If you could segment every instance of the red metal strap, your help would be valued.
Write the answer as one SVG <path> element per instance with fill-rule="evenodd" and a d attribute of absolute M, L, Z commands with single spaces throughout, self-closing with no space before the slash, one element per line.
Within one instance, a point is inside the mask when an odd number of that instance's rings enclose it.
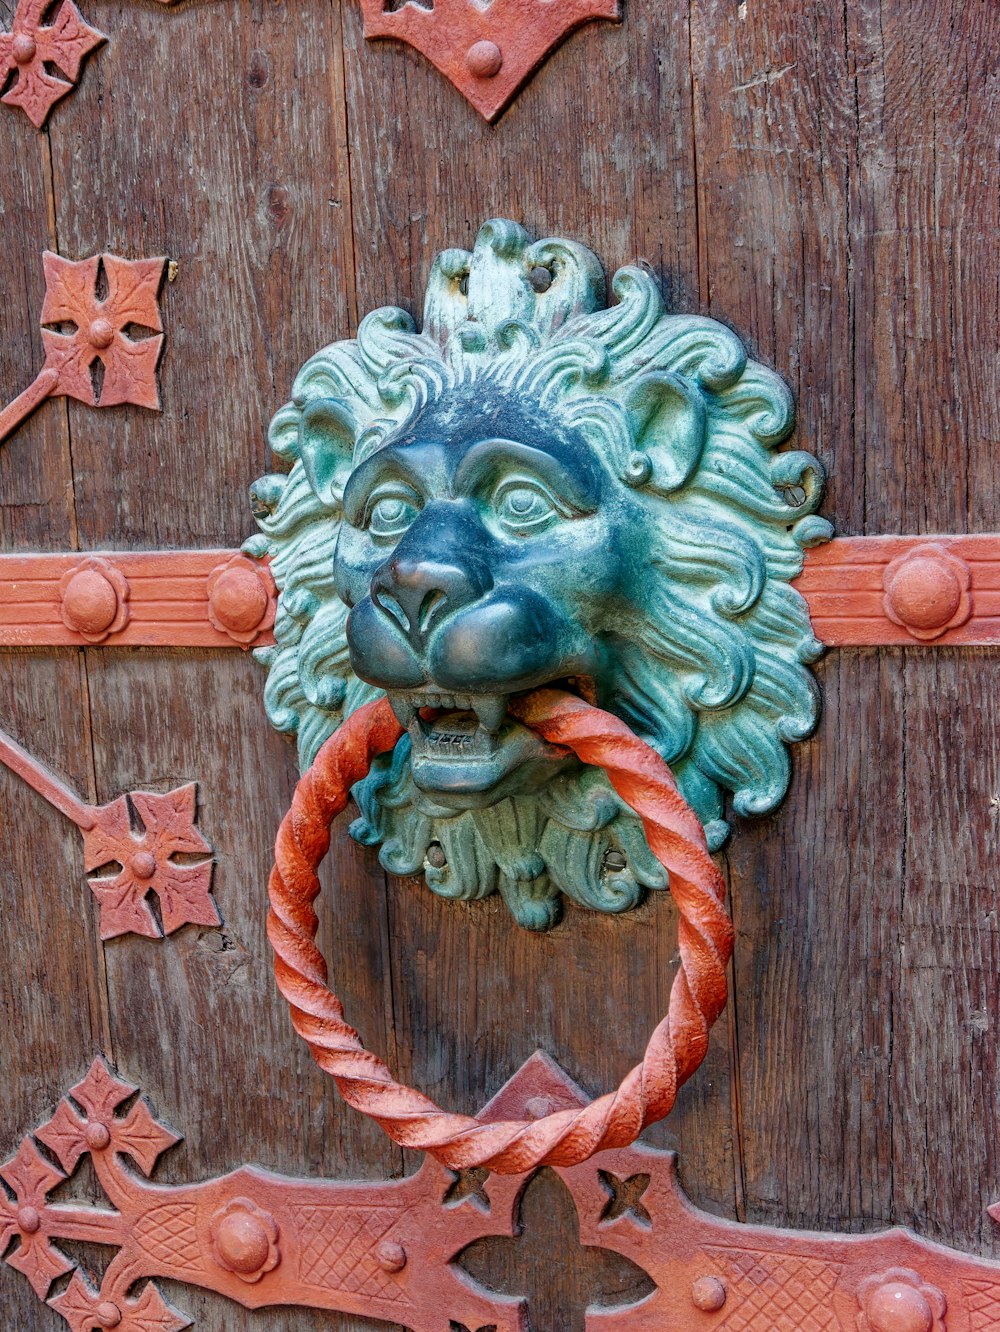
<path fill-rule="evenodd" d="M 512 712 L 549 742 L 572 750 L 583 762 L 602 767 L 620 796 L 639 814 L 651 848 L 670 873 L 670 889 L 680 911 L 678 935 L 681 964 L 672 987 L 668 1013 L 652 1034 L 642 1062 L 630 1071 L 618 1089 L 578 1109 L 558 1111 L 538 1119 L 484 1123 L 470 1116 L 445 1112 L 423 1094 L 396 1081 L 385 1062 L 365 1048 L 356 1030 L 346 1022 L 342 1005 L 328 987 L 326 962 L 315 943 L 318 920 L 312 905 L 321 890 L 317 870 L 329 848 L 331 820 L 346 806 L 352 786 L 368 772 L 372 758 L 393 748 L 403 732 L 384 698 L 359 708 L 326 743 L 296 788 L 292 805 L 279 830 L 270 882 L 269 938 L 274 949 L 277 982 L 291 1008 L 294 1026 L 350 1105 L 372 1117 L 399 1145 L 427 1151 L 452 1169 L 482 1166 L 506 1175 L 546 1165 L 571 1166 L 598 1152 L 630 1144 L 647 1125 L 665 1117 L 673 1106 L 679 1086 L 694 1073 L 707 1052 L 709 1030 L 727 1002 L 726 969 L 733 948 L 733 928 L 723 903 L 724 881 L 707 850 L 701 823 L 681 796 L 667 764 L 618 719 L 562 691 L 544 690 L 512 703 Z"/>
<path fill-rule="evenodd" d="M 272 644 L 276 593 L 267 565 L 230 550 L 198 550 L 0 555 L 0 648 L 96 644 L 115 646 L 243 647 Z M 804 570 L 794 585 L 808 603 L 814 634 L 828 646 L 920 645 L 975 646 L 1000 643 L 1000 535 L 888 536 L 839 538 L 807 552 Z"/>
<path fill-rule="evenodd" d="M 0 647 L 93 645 L 124 646 L 245 647 L 271 644 L 277 592 L 267 566 L 230 549 L 34 554 L 0 555 Z"/>

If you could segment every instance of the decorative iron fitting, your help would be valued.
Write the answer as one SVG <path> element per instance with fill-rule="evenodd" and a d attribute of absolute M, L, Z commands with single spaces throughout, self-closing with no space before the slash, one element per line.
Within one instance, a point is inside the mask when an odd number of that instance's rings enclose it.
<path fill-rule="evenodd" d="M 165 346 L 158 297 L 169 264 L 166 257 L 131 261 L 112 254 L 101 254 L 75 263 L 47 250 L 43 255 L 46 288 L 41 317 L 45 364 L 32 384 L 0 412 L 0 443 L 49 397 L 68 396 L 97 408 L 132 403 L 153 410 L 161 409 L 156 373 Z"/>
<path fill-rule="evenodd" d="M 118 646 L 247 647 L 272 643 L 277 591 L 266 563 L 230 550 L 103 552 L 84 557 L 77 553 L 33 554 L 0 554 L 0 647 L 85 645 Z"/>
<path fill-rule="evenodd" d="M 20 1239 L 5 1261 L 22 1272 L 43 1301 L 58 1278 L 73 1273 L 69 1285 L 49 1302 L 74 1332 L 113 1327 L 125 1332 L 178 1332 L 191 1321 L 165 1301 L 153 1282 L 164 1279 L 220 1294 L 245 1307 L 296 1306 L 379 1319 L 423 1332 L 454 1332 L 455 1328 L 523 1332 L 531 1313 L 524 1301 L 486 1289 L 464 1268 L 462 1254 L 472 1242 L 517 1233 L 520 1200 L 533 1173 L 502 1177 L 481 1170 L 456 1173 L 427 1158 L 415 1175 L 384 1182 L 289 1179 L 251 1167 L 195 1184 L 158 1185 L 149 1181 L 159 1156 L 180 1139 L 99 1060 L 0 1171 L 13 1198 L 0 1191 L 0 1244 Z M 680 1189 L 674 1154 L 635 1146 L 606 1151 L 583 1164 L 555 1169 L 576 1205 L 580 1244 L 621 1254 L 648 1277 L 649 1295 L 631 1304 L 589 1309 L 586 1323 L 596 1332 L 649 1332 L 667 1327 L 713 1332 L 912 1332 L 992 1332 L 1000 1323 L 1000 1265 L 931 1244 L 900 1228 L 869 1236 L 805 1233 L 727 1222 L 691 1206 Z M 484 1124 L 525 1116 L 533 1100 L 558 1110 L 580 1109 L 587 1100 L 552 1060 L 536 1053 L 478 1116 Z M 88 1154 L 107 1205 L 48 1199 Z M 116 1252 L 102 1279 L 67 1255 L 63 1242 L 101 1244 Z M 42 1142 L 60 1166 L 38 1151 Z"/>
<path fill-rule="evenodd" d="M 616 794 L 639 820 L 651 854 L 668 879 L 681 919 L 678 932 L 680 965 L 672 983 L 667 1017 L 655 1026 L 640 1064 L 628 1073 L 616 1092 L 569 1114 L 552 1112 L 535 1097 L 527 1118 L 485 1126 L 480 1119 L 444 1111 L 422 1093 L 396 1081 L 388 1066 L 366 1047 L 345 1020 L 342 1003 L 324 982 L 328 970 L 315 941 L 318 923 L 313 904 L 321 889 L 317 871 L 329 845 L 329 827 L 378 756 L 394 749 L 403 730 L 385 698 L 364 704 L 343 723 L 299 782 L 276 839 L 274 866 L 269 881 L 268 936 L 274 950 L 276 980 L 292 1011 L 294 1026 L 348 1104 L 372 1117 L 400 1145 L 424 1150 L 454 1169 L 486 1167 L 499 1174 L 518 1174 L 538 1165 L 579 1163 L 610 1145 L 632 1142 L 646 1126 L 665 1117 L 673 1107 L 678 1089 L 698 1069 L 708 1050 L 708 1031 L 727 1003 L 726 969 L 733 949 L 733 928 L 725 907 L 725 881 L 708 853 L 704 831 L 661 757 L 614 717 L 563 691 L 545 688 L 510 702 L 514 717 L 534 735 L 604 772 Z"/>
<path fill-rule="evenodd" d="M 129 933 L 158 939 L 189 923 L 216 927 L 222 923 L 210 892 L 214 865 L 212 848 L 196 827 L 197 787 L 192 782 L 165 793 L 133 792 L 102 806 L 84 804 L 75 793 L 4 732 L 0 731 L 0 761 L 79 828 L 83 838 L 84 861 L 91 889 L 100 906 L 100 937 L 105 940 Z M 162 928 L 149 904 L 150 894 L 157 896 Z"/>
<path fill-rule="evenodd" d="M 90 643 L 102 642 L 112 634 L 120 632 L 128 622 L 129 583 L 124 575 L 106 560 L 98 557 L 90 557 L 66 571 L 59 582 L 60 617 L 67 628 Z"/>
<path fill-rule="evenodd" d="M 236 549 L 103 552 L 88 558 L 115 571 L 128 588 L 128 620 L 98 638 L 85 639 L 74 618 L 79 609 L 74 595 L 67 617 L 60 586 L 68 571 L 81 567 L 80 553 L 14 554 L 0 552 L 0 648 L 72 645 L 211 647 L 272 646 L 276 590 L 266 559 L 250 561 L 257 578 L 229 577 L 211 583 L 217 574 L 246 568 Z M 816 637 L 827 647 L 890 645 L 968 647 L 1000 644 L 1000 534 L 933 536 L 839 537 L 804 553 L 803 572 L 792 583 L 806 602 Z M 915 635 L 903 618 L 930 595 L 931 606 L 954 604 L 957 578 L 957 610 L 941 625 Z M 890 599 L 886 587 L 911 552 L 933 550 L 935 561 L 929 570 L 922 557 Z M 433 867 L 443 867 L 443 849 L 433 848 L 430 858 Z M 939 552 L 943 552 L 954 560 L 942 577 Z M 920 585 L 930 571 L 934 584 L 925 591 Z M 267 594 L 267 608 L 261 616 L 261 587 Z M 926 621 L 927 607 L 915 612 Z M 253 634 L 246 628 L 258 616 Z"/>
<path fill-rule="evenodd" d="M 104 35 L 87 24 L 72 0 L 63 0 L 55 9 L 51 23 L 43 24 L 43 17 L 53 8 L 49 0 L 19 0 L 10 33 L 0 32 L 0 88 L 10 85 L 0 99 L 6 105 L 20 108 L 36 128 L 42 128 L 55 104 L 73 90 L 79 79 L 83 63 L 88 55 L 107 40 Z"/>
<path fill-rule="evenodd" d="M 992 534 L 968 535 L 842 537 L 812 552 L 794 586 L 807 600 L 816 634 L 829 646 L 894 645 L 976 646 L 1000 644 L 1000 536 Z"/>
<path fill-rule="evenodd" d="M 240 554 L 234 554 L 231 558 L 215 567 L 207 579 L 208 617 L 213 627 L 243 647 L 260 640 L 263 634 L 273 626 L 276 608 L 276 593 L 273 581 L 265 565 Z"/>
<path fill-rule="evenodd" d="M 369 39 L 395 38 L 409 44 L 427 58 L 455 86 L 488 122 L 496 119 L 545 60 L 575 29 L 595 19 L 621 20 L 619 0 L 488 0 L 434 0 L 433 6 L 412 2 L 391 8 L 384 0 L 362 0 L 365 36 Z"/>

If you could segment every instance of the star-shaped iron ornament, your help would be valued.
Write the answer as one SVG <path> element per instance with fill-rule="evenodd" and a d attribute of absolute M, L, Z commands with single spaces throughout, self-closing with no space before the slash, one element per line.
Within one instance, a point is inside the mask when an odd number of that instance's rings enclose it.
<path fill-rule="evenodd" d="M 53 1281 L 72 1269 L 73 1265 L 50 1243 L 45 1216 L 47 1194 L 65 1179 L 63 1173 L 44 1159 L 30 1138 L 25 1138 L 13 1158 L 0 1168 L 0 1176 L 15 1194 L 14 1203 L 0 1195 L 0 1237 L 4 1250 L 13 1235 L 19 1236 L 19 1247 L 5 1260 L 26 1275 L 38 1296 L 44 1299 Z"/>
<path fill-rule="evenodd" d="M 97 1058 L 83 1080 L 59 1104 L 53 1117 L 34 1133 L 71 1175 L 83 1154 L 91 1153 L 99 1173 L 103 1170 L 124 1181 L 130 1178 L 117 1158 L 128 1154 L 148 1178 L 162 1152 L 181 1138 L 155 1119 L 145 1102 L 138 1099 L 121 1119 L 115 1113 L 139 1089 L 115 1077 L 103 1059 Z M 43 1157 L 31 1137 L 24 1138 L 15 1156 L 0 1169 L 0 1175 L 16 1196 L 13 1202 L 0 1193 L 0 1245 L 4 1249 L 15 1234 L 20 1244 L 5 1260 L 26 1275 L 40 1299 L 45 1299 L 54 1281 L 77 1267 L 52 1241 L 85 1236 L 106 1244 L 128 1220 L 115 1211 L 76 1211 L 73 1205 L 48 1206 L 47 1195 L 68 1177 Z M 49 1302 L 74 1332 L 115 1327 L 121 1332 L 179 1332 L 191 1322 L 166 1303 L 155 1286 L 148 1284 L 130 1298 L 131 1276 L 122 1282 L 109 1271 L 99 1292 L 78 1268 L 64 1291 Z"/>
<path fill-rule="evenodd" d="M 75 262 L 48 251 L 43 254 L 46 290 L 41 317 L 46 368 L 57 370 L 60 392 L 95 407 L 131 403 L 156 410 L 161 406 L 155 373 L 164 344 L 158 298 L 166 263 L 164 257 L 131 261 L 109 253 Z M 103 367 L 102 383 L 96 382 L 96 365 Z M 129 335 L 136 328 L 144 330 L 144 337 Z M 103 275 L 107 294 L 99 294 Z"/>
<path fill-rule="evenodd" d="M 67 1173 L 73 1173 L 83 1153 L 109 1151 L 130 1156 L 145 1176 L 150 1176 L 160 1155 L 181 1138 L 157 1120 L 143 1100 L 137 1100 L 122 1120 L 115 1117 L 116 1109 L 137 1092 L 137 1088 L 114 1077 L 103 1059 L 97 1058 L 86 1076 L 59 1104 L 52 1118 L 35 1132 L 35 1137 L 53 1152 Z"/>
<path fill-rule="evenodd" d="M 72 0 L 63 0 L 50 25 L 43 25 L 42 20 L 52 0 L 20 0 L 15 13 L 11 31 L 0 33 L 0 87 L 4 87 L 13 76 L 14 81 L 0 99 L 7 105 L 19 107 L 38 130 L 43 127 L 55 103 L 72 91 L 79 79 L 82 64 L 87 55 L 107 40 L 103 34 L 88 25 Z"/>
<path fill-rule="evenodd" d="M 178 1332 L 192 1325 L 192 1321 L 167 1305 L 154 1285 L 148 1284 L 141 1290 L 138 1299 L 106 1299 L 104 1291 L 97 1291 L 77 1269 L 64 1294 L 48 1302 L 68 1323 L 70 1332 L 91 1332 L 92 1328 L 114 1327 L 117 1332 Z"/>
<path fill-rule="evenodd" d="M 0 730 L 0 761 L 23 779 L 51 805 L 75 823 L 83 835 L 85 864 L 90 886 L 100 905 L 100 934 L 105 940 L 130 932 L 156 939 L 172 933 L 186 923 L 219 926 L 222 921 L 210 893 L 214 862 L 212 848 L 197 828 L 197 785 L 193 781 L 165 793 L 136 792 L 120 796 L 103 807 L 86 804 L 14 740 Z M 152 892 L 158 898 L 162 929 L 147 900 Z"/>
<path fill-rule="evenodd" d="M 164 344 L 159 295 L 168 261 L 164 258 L 130 260 L 108 253 L 73 262 L 47 250 L 43 255 L 46 288 L 41 317 L 45 364 L 33 383 L 0 413 L 0 442 L 49 396 L 67 396 L 96 407 L 132 404 L 154 410 L 161 408 L 157 372 Z"/>
<path fill-rule="evenodd" d="M 83 830 L 85 866 L 89 873 L 113 864 L 119 867 L 107 875 L 90 877 L 88 881 L 100 904 L 100 935 L 104 940 L 129 932 L 153 938 L 172 933 L 186 923 L 218 926 L 221 922 L 210 892 L 213 868 L 212 849 L 196 827 L 196 784 L 190 783 L 164 794 L 135 792 L 94 810 L 94 826 Z M 162 932 L 147 900 L 152 891 L 158 898 L 163 927 Z M 133 832 L 130 805 L 142 822 L 142 832 Z M 196 863 L 181 863 L 175 858 L 182 855 L 206 856 Z"/>

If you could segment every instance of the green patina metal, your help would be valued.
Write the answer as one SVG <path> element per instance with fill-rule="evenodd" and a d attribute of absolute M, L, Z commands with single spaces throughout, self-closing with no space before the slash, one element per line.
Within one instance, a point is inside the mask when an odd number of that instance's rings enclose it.
<path fill-rule="evenodd" d="M 422 330 L 399 308 L 380 309 L 363 320 L 356 340 L 335 343 L 307 361 L 270 429 L 270 445 L 292 469 L 257 481 L 250 497 L 261 532 L 244 549 L 269 558 L 280 594 L 273 647 L 255 653 L 269 671 L 264 700 L 273 725 L 296 736 L 303 768 L 348 713 L 385 690 L 408 732 L 355 791 L 360 813 L 351 830 L 395 874 L 424 873 L 433 892 L 470 901 L 499 891 L 522 926 L 547 929 L 561 916 L 560 892 L 591 909 L 622 912 L 667 882 L 634 817 L 603 776 L 549 750 L 505 711 L 508 696 L 557 681 L 619 716 L 668 761 L 715 850 L 725 839 L 724 799 L 743 815 L 771 811 L 787 791 L 789 745 L 814 727 L 819 697 L 808 666 L 819 654 L 804 601 L 789 584 L 802 568 L 803 548 L 829 538 L 830 524 L 815 515 L 823 484 L 822 468 L 809 453 L 776 450 L 792 430 L 792 397 L 778 376 L 749 359 L 737 335 L 713 319 L 667 313 L 653 277 L 635 266 L 618 271 L 608 307 L 602 267 L 587 249 L 559 238 L 532 242 L 520 226 L 503 220 L 484 224 L 473 250 L 440 253 L 430 275 Z"/>

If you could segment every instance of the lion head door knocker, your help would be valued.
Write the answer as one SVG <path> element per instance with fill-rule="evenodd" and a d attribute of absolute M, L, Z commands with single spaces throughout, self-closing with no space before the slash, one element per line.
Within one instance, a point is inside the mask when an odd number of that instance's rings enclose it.
<path fill-rule="evenodd" d="M 307 361 L 271 427 L 271 447 L 292 469 L 256 482 L 251 502 L 262 533 L 245 550 L 268 558 L 280 593 L 273 646 L 256 652 L 269 671 L 264 700 L 273 725 L 294 734 L 312 785 L 280 842 L 271 936 L 279 955 L 279 982 L 300 1013 L 302 1034 L 315 1036 L 319 974 L 292 979 L 308 919 L 297 916 L 306 880 L 326 848 L 298 843 L 303 817 L 344 807 L 351 785 L 361 813 L 350 829 L 396 875 L 423 874 L 434 893 L 470 902 L 499 891 L 520 925 L 543 930 L 559 921 L 562 894 L 591 909 L 620 913 L 669 883 L 682 913 L 681 953 L 697 935 L 713 958 L 711 984 L 691 975 L 678 1003 L 709 1023 L 725 1001 L 724 965 L 732 941 L 710 852 L 725 839 L 724 795 L 739 814 L 763 814 L 781 801 L 789 780 L 788 744 L 809 734 L 817 716 L 817 691 L 807 665 L 819 654 L 805 603 L 789 582 L 802 570 L 803 548 L 830 536 L 830 524 L 815 515 L 824 476 L 809 453 L 775 451 L 792 427 L 792 402 L 782 380 L 749 358 L 735 333 L 712 319 L 666 313 L 655 281 L 638 267 L 619 270 L 608 307 L 602 268 L 589 250 L 560 238 L 533 242 L 515 223 L 492 220 L 481 229 L 474 250 L 440 253 L 430 275 L 422 330 L 401 309 L 380 309 L 363 320 L 356 340 L 333 344 Z"/>

